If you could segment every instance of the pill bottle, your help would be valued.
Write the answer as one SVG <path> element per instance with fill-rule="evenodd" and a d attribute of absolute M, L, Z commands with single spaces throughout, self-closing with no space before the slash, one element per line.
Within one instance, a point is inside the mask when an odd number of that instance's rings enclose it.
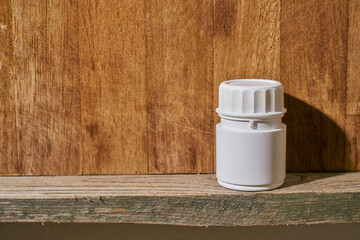
<path fill-rule="evenodd" d="M 278 81 L 261 79 L 237 79 L 222 82 L 219 87 L 219 104 L 216 111 L 220 117 L 220 122 L 216 126 L 216 176 L 220 185 L 227 188 L 244 191 L 260 191 L 273 189 L 282 185 L 284 181 L 286 172 L 286 125 L 282 123 L 282 118 L 286 111 L 284 107 L 284 92 L 282 84 Z"/>

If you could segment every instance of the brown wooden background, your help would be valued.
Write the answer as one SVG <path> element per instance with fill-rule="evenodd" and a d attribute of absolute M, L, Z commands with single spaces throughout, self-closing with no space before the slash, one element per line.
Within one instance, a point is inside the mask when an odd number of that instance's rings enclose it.
<path fill-rule="evenodd" d="M 138 174 L 214 172 L 214 126 L 219 121 L 215 113 L 219 83 L 224 80 L 238 78 L 267 78 L 281 81 L 286 91 L 285 105 L 289 109 L 284 120 L 288 126 L 287 155 L 287 171 L 346 171 L 360 170 L 360 64 L 360 0 L 316 0 L 296 1 L 274 0 L 224 0 L 144 1 L 127 0 L 123 1 L 55 0 L 30 1 L 22 0 L 0 0 L 0 175 Z"/>

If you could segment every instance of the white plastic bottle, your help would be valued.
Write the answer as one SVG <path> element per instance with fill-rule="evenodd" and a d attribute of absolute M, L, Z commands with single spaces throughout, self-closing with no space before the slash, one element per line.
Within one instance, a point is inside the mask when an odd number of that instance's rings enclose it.
<path fill-rule="evenodd" d="M 246 191 L 258 191 L 274 189 L 282 185 L 284 181 L 286 172 L 286 125 L 282 123 L 282 118 L 286 110 L 284 107 L 284 91 L 281 83 L 273 80 L 253 79 L 239 79 L 222 82 L 219 87 L 219 105 L 216 110 L 222 120 L 216 125 L 216 174 L 219 184 L 230 189 Z"/>

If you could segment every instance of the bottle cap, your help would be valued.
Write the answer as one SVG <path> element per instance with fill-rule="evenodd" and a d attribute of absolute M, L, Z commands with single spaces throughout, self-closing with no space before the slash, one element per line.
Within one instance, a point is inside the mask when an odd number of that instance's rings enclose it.
<path fill-rule="evenodd" d="M 283 115 L 287 111 L 284 107 L 284 90 L 282 85 L 279 81 L 260 79 L 236 79 L 222 82 L 219 87 L 219 105 L 216 111 L 220 116 L 238 118 L 269 118 Z"/>

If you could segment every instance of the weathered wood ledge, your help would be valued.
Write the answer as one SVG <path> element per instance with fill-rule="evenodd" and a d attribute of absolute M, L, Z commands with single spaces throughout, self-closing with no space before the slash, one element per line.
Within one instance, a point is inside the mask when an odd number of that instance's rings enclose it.
<path fill-rule="evenodd" d="M 217 185 L 215 174 L 159 175 L 83 176 L 51 176 L 29 177 L 0 177 L 0 222 L 94 222 L 170 224 L 198 226 L 213 226 L 217 225 L 228 226 L 271 225 L 283 224 L 360 222 L 360 172 L 352 173 L 308 173 L 288 174 L 285 184 L 281 188 L 271 191 L 254 193 L 238 192 L 226 189 Z"/>

